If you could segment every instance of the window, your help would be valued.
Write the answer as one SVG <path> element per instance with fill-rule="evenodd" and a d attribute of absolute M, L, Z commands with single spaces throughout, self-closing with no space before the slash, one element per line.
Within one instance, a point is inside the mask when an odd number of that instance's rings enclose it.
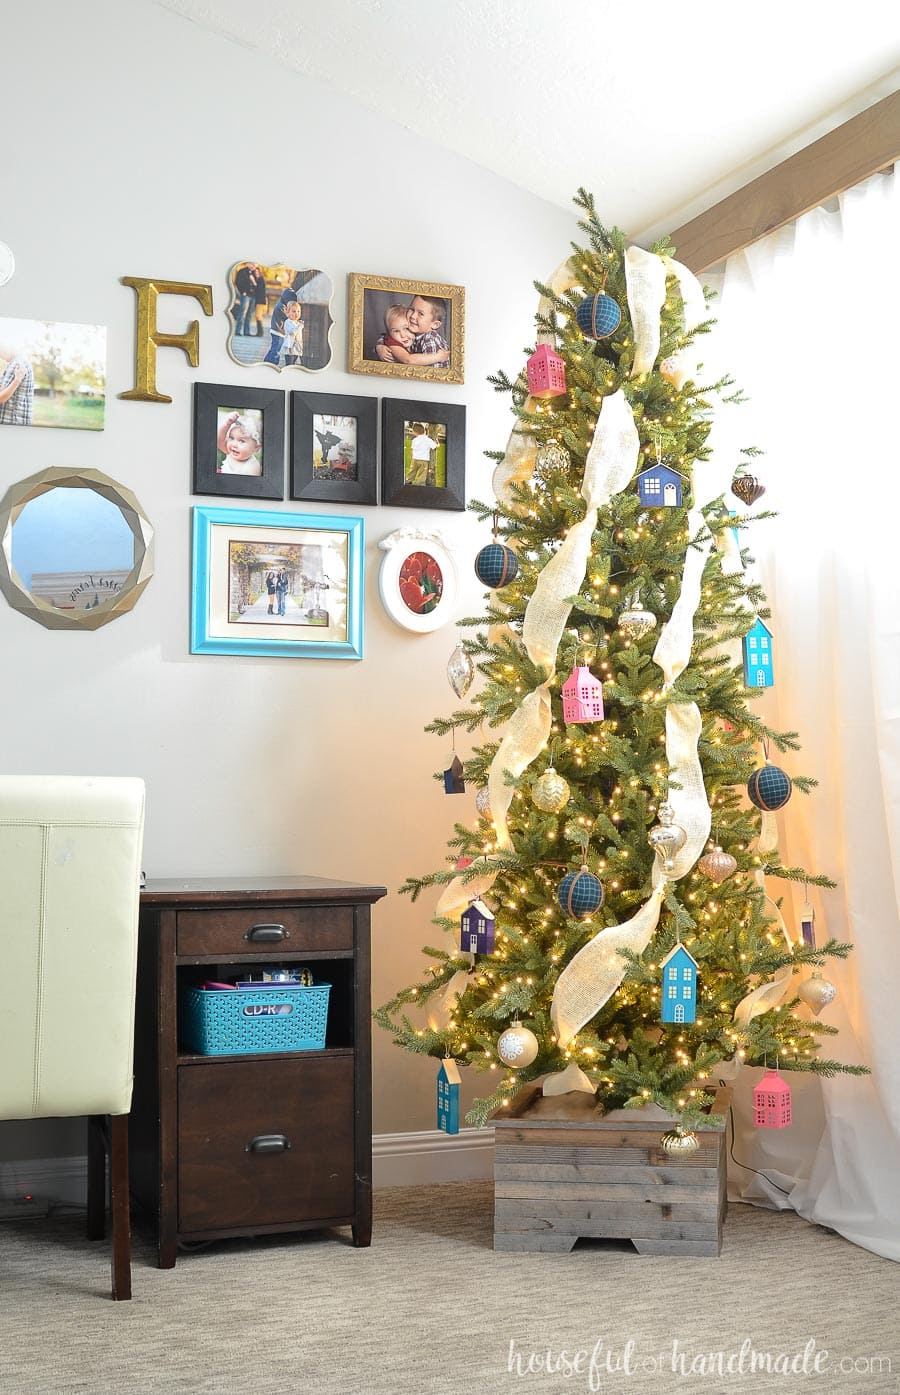
<path fill-rule="evenodd" d="M 671 981 L 677 979 L 677 967 L 673 966 L 668 968 L 668 977 Z"/>
<path fill-rule="evenodd" d="M 668 989 L 668 995 L 669 999 L 673 999 L 677 997 L 677 985 L 673 984 L 669 984 Z"/>
<path fill-rule="evenodd" d="M 692 986 L 689 984 L 685 984 L 682 991 L 682 995 L 684 999 L 690 999 L 692 996 Z"/>

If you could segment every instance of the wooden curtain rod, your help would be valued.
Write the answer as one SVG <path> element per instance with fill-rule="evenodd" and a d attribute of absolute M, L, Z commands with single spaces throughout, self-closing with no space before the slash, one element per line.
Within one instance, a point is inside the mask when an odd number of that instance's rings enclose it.
<path fill-rule="evenodd" d="M 678 259 L 698 274 L 864 179 L 900 160 L 900 93 L 893 93 L 670 233 Z"/>

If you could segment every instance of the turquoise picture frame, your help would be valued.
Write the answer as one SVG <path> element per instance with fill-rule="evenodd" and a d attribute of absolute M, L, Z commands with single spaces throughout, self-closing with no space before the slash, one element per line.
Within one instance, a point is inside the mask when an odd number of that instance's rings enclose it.
<path fill-rule="evenodd" d="M 194 506 L 192 536 L 192 591 L 190 653 L 201 654 L 356 660 L 363 658 L 364 520 L 359 517 L 266 510 Z"/>

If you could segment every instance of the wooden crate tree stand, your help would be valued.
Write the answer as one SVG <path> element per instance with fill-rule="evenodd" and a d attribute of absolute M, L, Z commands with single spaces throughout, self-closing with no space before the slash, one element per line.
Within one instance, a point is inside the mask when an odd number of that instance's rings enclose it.
<path fill-rule="evenodd" d="M 726 1201 L 725 1122 L 696 1127 L 699 1150 L 684 1157 L 664 1151 L 661 1137 L 677 1123 L 656 1107 L 598 1113 L 595 1097 L 580 1093 L 544 1098 L 539 1081 L 524 1087 L 507 1109 L 495 1114 L 495 1250 L 568 1252 L 579 1237 L 629 1239 L 641 1255 L 717 1256 L 720 1252 Z M 720 1087 L 711 1112 L 727 1117 L 731 1091 Z"/>

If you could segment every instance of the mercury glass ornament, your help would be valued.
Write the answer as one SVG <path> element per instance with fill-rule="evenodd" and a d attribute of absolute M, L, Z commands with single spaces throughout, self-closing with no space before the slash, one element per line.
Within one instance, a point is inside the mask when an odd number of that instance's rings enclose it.
<path fill-rule="evenodd" d="M 700 1145 L 696 1134 L 682 1125 L 677 1125 L 675 1128 L 663 1134 L 661 1140 L 662 1149 L 670 1154 L 683 1156 L 687 1156 L 697 1152 Z"/>
<path fill-rule="evenodd" d="M 632 607 L 621 611 L 618 620 L 618 627 L 625 635 L 634 640 L 639 640 L 655 628 L 657 622 L 656 617 L 652 612 L 640 607 Z"/>
<path fill-rule="evenodd" d="M 498 1041 L 497 1048 L 498 1055 L 505 1064 L 516 1069 L 523 1069 L 532 1064 L 537 1057 L 539 1046 L 538 1039 L 530 1029 L 516 1020 L 503 1032 Z"/>
<path fill-rule="evenodd" d="M 824 979 L 820 971 L 814 971 L 809 979 L 805 980 L 798 989 L 798 995 L 817 1017 L 822 1009 L 830 1004 L 835 999 L 837 992 L 835 985 L 829 981 Z"/>
<path fill-rule="evenodd" d="M 698 862 L 698 869 L 710 880 L 716 884 L 720 884 L 737 870 L 737 861 L 717 845 L 712 850 L 704 855 Z"/>
<path fill-rule="evenodd" d="M 554 439 L 550 439 L 541 446 L 537 452 L 536 461 L 537 468 L 543 473 L 556 469 L 567 470 L 570 464 L 569 452 Z"/>
<path fill-rule="evenodd" d="M 478 789 L 475 802 L 476 808 L 481 815 L 488 818 L 490 817 L 490 800 L 488 787 L 485 786 Z"/>
<path fill-rule="evenodd" d="M 571 791 L 567 781 L 551 766 L 534 782 L 531 793 L 533 802 L 537 808 L 544 812 L 554 814 L 560 812 L 569 800 Z"/>
<path fill-rule="evenodd" d="M 462 645 L 457 645 L 450 657 L 447 667 L 447 675 L 450 685 L 457 696 L 463 698 L 472 684 L 475 674 L 475 667 L 471 655 L 466 652 Z"/>
<path fill-rule="evenodd" d="M 674 809 L 667 801 L 658 806 L 660 823 L 652 828 L 647 835 L 648 842 L 660 858 L 664 872 L 671 872 L 674 867 L 674 856 L 685 844 L 687 837 L 685 830 L 674 822 Z"/>
<path fill-rule="evenodd" d="M 671 356 L 659 362 L 659 372 L 664 379 L 677 387 L 680 387 L 681 366 L 677 357 Z"/>

